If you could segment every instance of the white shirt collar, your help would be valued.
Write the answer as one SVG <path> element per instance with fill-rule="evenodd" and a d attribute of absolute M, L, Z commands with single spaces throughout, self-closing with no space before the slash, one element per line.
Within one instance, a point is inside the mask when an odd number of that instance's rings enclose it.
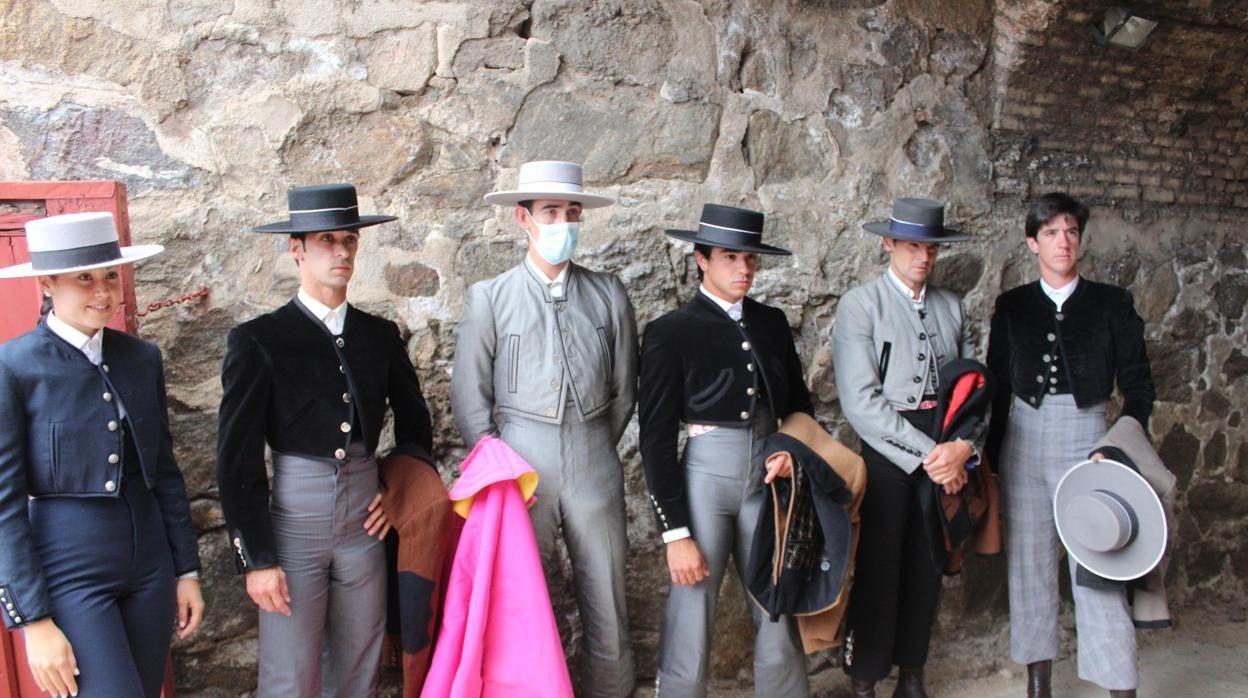
<path fill-rule="evenodd" d="M 704 285 L 700 285 L 699 291 L 714 302 L 734 320 L 740 321 L 742 315 L 743 301 L 739 301 L 732 303 L 717 296 L 710 292 Z"/>
<path fill-rule="evenodd" d="M 1060 288 L 1054 288 L 1049 285 L 1041 278 L 1040 283 L 1041 289 L 1055 304 L 1057 311 L 1061 311 L 1065 301 L 1068 300 L 1076 288 L 1080 278 L 1077 276 L 1068 283 Z"/>
<path fill-rule="evenodd" d="M 925 304 L 926 288 L 926 284 L 920 289 L 917 300 L 913 292 L 907 284 L 898 277 L 890 264 L 887 269 L 887 275 L 890 280 L 897 288 L 903 292 L 907 299 L 917 306 L 921 306 Z"/>
<path fill-rule="evenodd" d="M 337 307 L 332 309 L 315 299 L 301 287 L 298 292 L 297 297 L 302 304 L 330 330 L 331 334 L 337 335 L 342 333 L 346 310 L 348 303 L 345 301 Z"/>
<path fill-rule="evenodd" d="M 530 257 L 526 254 L 524 258 L 524 263 L 535 273 L 539 280 L 543 281 L 548 287 L 553 298 L 562 298 L 564 294 L 564 287 L 566 283 L 570 263 L 566 263 L 553 280 L 547 276 L 544 271 L 537 267 Z"/>
<path fill-rule="evenodd" d="M 49 329 L 80 351 L 90 360 L 98 365 L 102 359 L 102 341 L 103 329 L 97 331 L 94 335 L 88 336 L 72 326 L 56 317 L 54 312 L 49 312 L 47 316 L 47 325 Z"/>

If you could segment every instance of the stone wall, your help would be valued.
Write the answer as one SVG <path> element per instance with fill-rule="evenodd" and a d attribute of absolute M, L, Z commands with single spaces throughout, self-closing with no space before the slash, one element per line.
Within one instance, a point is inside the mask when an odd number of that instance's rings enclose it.
<path fill-rule="evenodd" d="M 666 239 L 663 228 L 690 226 L 707 200 L 766 210 L 768 240 L 794 249 L 794 257 L 765 261 L 754 296 L 786 310 L 823 420 L 849 441 L 831 378 L 829 332 L 839 296 L 884 268 L 879 239 L 860 231 L 860 222 L 886 216 L 893 196 L 929 196 L 950 202 L 949 216 L 977 237 L 943 252 L 937 279 L 966 295 L 982 348 L 995 294 L 1035 275 L 1020 232 L 1028 196 L 1065 187 L 1095 204 L 1083 265 L 1088 275 L 1130 286 L 1145 319 L 1161 397 L 1152 431 L 1183 487 L 1177 547 L 1170 565 L 1177 603 L 1213 598 L 1242 605 L 1248 593 L 1248 441 L 1241 436 L 1248 362 L 1242 325 L 1248 289 L 1242 228 L 1247 218 L 1244 123 L 1245 12 L 1201 1 L 1137 52 L 1097 45 L 1088 26 L 1108 3 L 1034 0 L 653 0 L 400 2 L 396 0 L 15 0 L 0 11 L 0 179 L 118 178 L 128 185 L 135 241 L 165 243 L 168 253 L 137 268 L 140 305 L 208 285 L 207 301 L 158 311 L 144 319 L 140 331 L 164 348 L 175 439 L 201 535 L 209 616 L 198 636 L 176 650 L 183 695 L 234 695 L 254 683 L 255 616 L 230 568 L 213 479 L 218 373 L 228 327 L 288 300 L 298 282 L 283 241 L 246 232 L 252 226 L 283 217 L 288 186 L 325 181 L 356 181 L 364 209 L 401 217 L 364 233 L 351 302 L 400 322 L 435 413 L 438 453 L 449 478 L 463 452 L 447 406 L 452 333 L 467 285 L 513 266 L 523 254 L 523 238 L 504 212 L 482 204 L 483 193 L 513 184 L 519 163 L 540 157 L 581 160 L 592 187 L 618 196 L 619 204 L 588 214 L 579 260 L 623 277 L 643 323 L 677 306 L 695 287 L 687 246 Z M 1004 572 L 999 561 L 971 561 L 964 576 L 946 582 L 937 654 L 960 658 L 954 673 L 987 672 L 1004 663 Z M 641 478 L 633 426 L 620 444 L 628 475 L 630 612 L 640 676 L 652 677 L 665 572 Z M 749 679 L 749 634 L 737 586 L 727 584 L 714 671 L 726 683 Z M 578 631 L 565 600 L 558 607 L 571 635 Z"/>

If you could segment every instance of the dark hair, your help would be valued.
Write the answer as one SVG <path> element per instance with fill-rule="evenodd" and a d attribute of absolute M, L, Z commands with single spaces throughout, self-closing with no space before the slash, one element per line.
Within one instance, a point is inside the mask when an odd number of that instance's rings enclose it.
<path fill-rule="evenodd" d="M 1080 233 L 1082 233 L 1090 214 L 1088 207 L 1064 192 L 1052 192 L 1043 195 L 1034 200 L 1026 218 L 1025 227 L 1025 233 L 1028 238 L 1034 238 L 1041 227 L 1054 217 L 1063 214 L 1068 214 L 1076 219 Z"/>
<path fill-rule="evenodd" d="M 695 243 L 694 250 L 695 253 L 699 253 L 709 261 L 711 258 L 714 247 L 707 244 Z M 704 274 L 700 266 L 696 266 L 696 257 L 695 259 L 695 268 L 699 282 L 703 281 Z"/>
<path fill-rule="evenodd" d="M 517 203 L 517 205 L 524 207 L 531 215 L 533 212 L 533 208 L 534 200 L 524 200 Z"/>
<path fill-rule="evenodd" d="M 307 233 L 291 233 L 290 238 L 299 240 L 306 248 L 306 241 Z"/>
<path fill-rule="evenodd" d="M 42 295 L 41 300 L 41 305 L 39 313 L 41 317 L 47 316 L 49 312 L 53 309 L 53 302 L 50 295 Z"/>

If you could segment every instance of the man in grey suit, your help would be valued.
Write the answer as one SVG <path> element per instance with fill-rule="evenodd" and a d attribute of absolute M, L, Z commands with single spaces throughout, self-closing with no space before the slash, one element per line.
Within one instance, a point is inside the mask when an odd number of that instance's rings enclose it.
<path fill-rule="evenodd" d="M 845 664 L 855 698 L 874 697 L 874 684 L 889 674 L 894 663 L 901 668 L 895 697 L 918 698 L 925 696 L 922 678 L 941 579 L 930 552 L 931 530 L 920 514 L 920 496 L 930 491 L 932 481 L 950 493 L 960 491 L 977 459 L 975 445 L 961 439 L 939 444 L 928 435 L 935 413 L 939 368 L 956 359 L 973 357 L 974 347 L 959 297 L 952 293 L 926 284 L 941 244 L 969 237 L 943 226 L 944 205 L 925 199 L 897 199 L 890 221 L 865 224 L 864 229 L 881 236 L 891 262 L 883 275 L 848 292 L 839 302 L 832 339 L 836 383 L 843 413 L 862 440 L 862 453 L 868 469 L 868 486 L 861 508 L 861 531 L 849 609 Z"/>
<path fill-rule="evenodd" d="M 451 391 L 452 410 L 464 441 L 470 446 L 486 435 L 498 435 L 535 468 L 540 478 L 531 517 L 547 579 L 557 576 L 556 541 L 561 531 L 572 565 L 576 600 L 583 627 L 583 668 L 581 684 L 590 696 L 628 696 L 635 682 L 626 613 L 624 565 L 627 546 L 622 465 L 615 448 L 635 408 L 638 352 L 634 311 L 621 282 L 614 274 L 591 271 L 572 263 L 583 210 L 613 204 L 613 198 L 583 192 L 580 164 L 538 160 L 521 166 L 517 190 L 487 194 L 486 202 L 512 207 L 513 218 L 529 239 L 528 253 L 520 264 L 497 277 L 474 284 L 468 291 L 456 341 Z"/>

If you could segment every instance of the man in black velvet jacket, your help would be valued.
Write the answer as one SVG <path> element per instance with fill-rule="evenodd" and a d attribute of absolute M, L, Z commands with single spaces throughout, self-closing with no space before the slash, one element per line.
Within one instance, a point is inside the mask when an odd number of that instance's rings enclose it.
<path fill-rule="evenodd" d="M 640 448 L 647 481 L 664 543 L 672 583 L 663 620 L 656 691 L 657 696 L 705 696 L 716 599 L 730 555 L 744 584 L 744 569 L 765 494 L 764 481 L 789 476 L 790 465 L 781 459 L 762 460 L 763 440 L 777 429 L 777 420 L 797 411 L 812 414 L 812 405 L 785 313 L 747 298 L 760 254 L 790 254 L 785 250 L 761 243 L 763 213 L 707 203 L 698 231 L 667 231 L 672 237 L 692 242 L 703 285 L 693 299 L 680 308 L 652 321 L 645 330 L 640 367 L 639 404 Z M 772 623 L 750 602 L 757 631 L 754 656 L 756 693 L 760 696 L 807 696 L 805 659 L 790 616 Z M 678 458 L 677 445 L 682 421 L 690 435 L 682 458 Z"/>
<path fill-rule="evenodd" d="M 239 325 L 230 332 L 222 373 L 223 395 L 219 414 L 218 475 L 220 498 L 238 571 L 245 574 L 248 594 L 260 608 L 259 696 L 321 696 L 323 679 L 327 695 L 376 695 L 385 617 L 385 556 L 381 540 L 391 528 L 380 502 L 376 452 L 387 405 L 393 413 L 396 450 L 431 463 L 432 433 L 430 414 L 397 324 L 359 310 L 345 302 L 361 228 L 396 219 L 388 216 L 359 216 L 354 186 L 324 185 L 290 190 L 290 220 L 259 227 L 256 231 L 290 235 L 290 251 L 299 265 L 300 287 L 297 297 L 279 309 Z M 273 453 L 273 479 L 270 484 L 265 467 L 265 443 Z"/>
<path fill-rule="evenodd" d="M 1006 516 L 1011 626 L 1011 657 L 1029 668 L 1029 696 L 1049 697 L 1051 664 L 1058 646 L 1058 543 L 1053 517 L 1053 494 L 1063 474 L 1086 458 L 1106 430 L 1105 404 L 1117 384 L 1124 397 L 1123 412 L 1146 426 L 1156 397 L 1144 340 L 1144 325 L 1127 290 L 1081 278 L 1076 263 L 1089 212 L 1087 207 L 1062 192 L 1040 196 L 1032 206 L 1025 223 L 1026 243 L 1037 259 L 1040 279 L 1000 295 L 991 323 L 987 363 L 997 380 L 986 455 L 1001 471 Z M 1134 630 L 1124 589 L 1092 589 L 1074 583 L 1079 676 L 1107 688 L 1116 696 L 1134 696 L 1137 680 Z"/>

